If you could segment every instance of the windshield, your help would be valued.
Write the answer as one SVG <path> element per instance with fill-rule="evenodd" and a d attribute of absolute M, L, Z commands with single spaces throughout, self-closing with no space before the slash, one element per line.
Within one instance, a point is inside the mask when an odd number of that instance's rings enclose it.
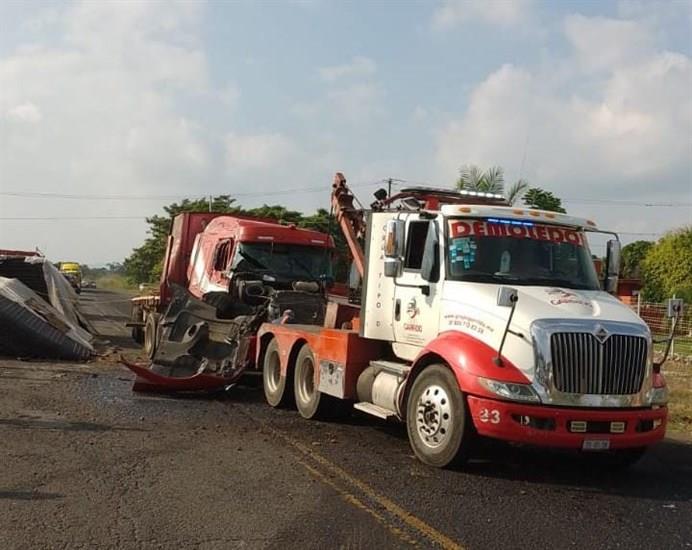
<path fill-rule="evenodd" d="M 448 278 L 452 280 L 516 284 L 521 285 L 547 285 L 578 289 L 596 290 L 600 288 L 598 279 L 583 232 L 562 227 L 536 224 L 529 222 L 512 222 L 494 220 L 450 219 L 447 261 Z"/>
<path fill-rule="evenodd" d="M 319 280 L 320 276 L 331 276 L 331 254 L 328 248 L 293 244 L 287 244 L 267 242 L 268 243 L 240 243 L 230 268 L 235 271 L 254 271 L 267 272 L 294 280 Z"/>

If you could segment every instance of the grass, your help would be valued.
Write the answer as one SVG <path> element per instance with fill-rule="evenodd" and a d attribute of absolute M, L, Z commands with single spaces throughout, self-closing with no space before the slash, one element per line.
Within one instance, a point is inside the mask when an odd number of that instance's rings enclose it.
<path fill-rule="evenodd" d="M 680 354 L 684 356 L 692 356 L 692 338 L 688 337 L 684 337 L 676 336 L 673 348 L 671 348 L 671 353 Z M 658 343 L 654 345 L 654 350 L 663 352 L 665 349 L 665 343 Z M 664 338 L 664 336 L 656 336 L 655 339 Z"/>
<path fill-rule="evenodd" d="M 692 365 L 681 362 L 675 362 L 669 361 L 663 366 L 663 370 L 669 389 L 669 409 L 668 432 L 674 433 L 692 435 Z"/>
<path fill-rule="evenodd" d="M 138 290 L 135 286 L 131 285 L 125 277 L 121 275 L 114 274 L 112 275 L 108 275 L 94 279 L 97 286 L 97 288 L 115 290 L 121 290 L 131 292 Z"/>

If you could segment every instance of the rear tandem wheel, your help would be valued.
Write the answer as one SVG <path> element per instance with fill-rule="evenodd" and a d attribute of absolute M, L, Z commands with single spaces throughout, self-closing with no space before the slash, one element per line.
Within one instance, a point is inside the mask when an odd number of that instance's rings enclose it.
<path fill-rule="evenodd" d="M 322 393 L 315 384 L 317 367 L 313 352 L 307 343 L 302 346 L 297 356 L 294 372 L 294 390 L 296 406 L 301 416 L 307 419 L 337 419 L 346 417 L 352 412 L 352 402 Z"/>
<path fill-rule="evenodd" d="M 264 355 L 262 372 L 263 382 L 263 386 L 265 398 L 269 405 L 273 407 L 285 407 L 289 406 L 292 398 L 292 380 L 287 380 L 287 377 L 282 375 L 281 370 L 280 349 L 275 337 L 269 344 Z"/>

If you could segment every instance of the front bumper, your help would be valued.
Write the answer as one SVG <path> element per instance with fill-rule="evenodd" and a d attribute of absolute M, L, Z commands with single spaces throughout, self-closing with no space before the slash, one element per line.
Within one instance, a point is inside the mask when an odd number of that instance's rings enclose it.
<path fill-rule="evenodd" d="M 466 397 L 475 428 L 480 435 L 515 442 L 551 447 L 578 449 L 584 448 L 584 441 L 591 440 L 608 441 L 609 449 L 619 449 L 648 446 L 662 439 L 665 434 L 667 415 L 667 407 L 662 407 L 655 409 L 600 409 L 566 408 L 524 404 L 478 397 L 470 395 Z"/>

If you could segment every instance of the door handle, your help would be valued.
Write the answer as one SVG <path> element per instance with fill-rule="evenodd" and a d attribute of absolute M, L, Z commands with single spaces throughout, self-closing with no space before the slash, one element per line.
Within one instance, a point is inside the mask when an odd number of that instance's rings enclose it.
<path fill-rule="evenodd" d="M 401 301 L 402 300 L 398 299 L 395 302 L 395 319 L 396 321 L 400 320 L 401 305 Z"/>

